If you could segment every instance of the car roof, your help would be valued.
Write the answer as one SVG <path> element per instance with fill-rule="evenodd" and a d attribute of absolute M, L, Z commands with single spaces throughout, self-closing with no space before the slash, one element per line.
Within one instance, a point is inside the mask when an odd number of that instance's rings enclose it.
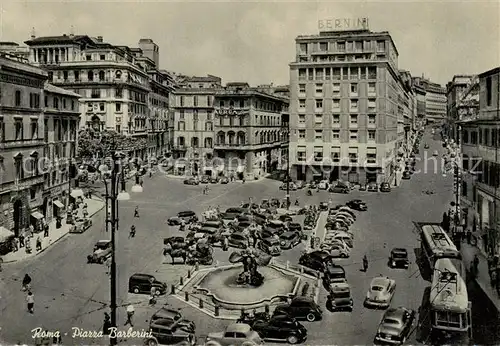
<path fill-rule="evenodd" d="M 330 285 L 330 288 L 334 290 L 343 291 L 350 290 L 350 286 L 349 284 L 345 282 L 340 282 L 342 283 L 337 283 Z"/>
<path fill-rule="evenodd" d="M 341 273 L 345 273 L 345 271 L 343 267 L 342 266 L 331 263 L 328 263 L 325 269 L 326 269 L 327 272 Z"/>
<path fill-rule="evenodd" d="M 394 318 L 400 320 L 402 320 L 406 311 L 407 310 L 402 307 L 399 307 L 395 308 L 390 308 L 387 310 L 386 311 L 383 317 L 383 319 L 390 318 Z"/>
<path fill-rule="evenodd" d="M 288 236 L 295 236 L 297 235 L 297 231 L 288 231 L 284 232 L 282 235 L 281 233 L 281 237 L 285 237 L 286 238 Z"/>
<path fill-rule="evenodd" d="M 393 248 L 391 251 L 395 253 L 403 253 L 407 254 L 408 253 L 406 249 L 404 248 Z"/>
<path fill-rule="evenodd" d="M 250 325 L 242 323 L 235 323 L 230 325 L 226 328 L 226 332 L 234 332 L 247 333 L 251 331 L 252 330 L 250 326 Z"/>
<path fill-rule="evenodd" d="M 193 214 L 194 216 L 195 212 L 190 210 L 185 210 L 187 211 L 182 211 L 178 213 L 178 215 L 182 215 Z"/>
<path fill-rule="evenodd" d="M 285 224 L 281 221 L 279 220 L 271 220 L 270 219 L 269 224 L 280 225 L 280 226 Z"/>
<path fill-rule="evenodd" d="M 98 240 L 96 244 L 110 243 L 112 241 L 110 240 Z"/>
<path fill-rule="evenodd" d="M 371 284 L 371 286 L 383 286 L 387 285 L 387 283 L 391 280 L 387 277 L 379 276 L 381 277 L 376 277 L 372 279 Z"/>
<path fill-rule="evenodd" d="M 331 257 L 329 253 L 325 251 L 318 250 L 314 251 L 308 254 L 311 255 L 312 255 L 320 257 L 323 259 L 328 258 L 326 257 Z"/>
<path fill-rule="evenodd" d="M 136 277 L 147 278 L 154 278 L 154 276 L 149 274 L 138 273 L 134 273 L 136 274 L 131 275 L 131 279 L 133 277 L 138 278 Z"/>
<path fill-rule="evenodd" d="M 293 298 L 292 301 L 297 302 L 303 302 L 314 303 L 314 300 L 312 298 L 304 296 L 297 296 Z"/>

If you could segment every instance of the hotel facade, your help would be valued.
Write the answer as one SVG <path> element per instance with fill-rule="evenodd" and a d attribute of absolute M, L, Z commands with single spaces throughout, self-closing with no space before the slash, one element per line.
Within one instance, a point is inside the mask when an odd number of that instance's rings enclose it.
<path fill-rule="evenodd" d="M 415 97 L 408 83 L 403 82 L 398 66 L 398 52 L 389 32 L 372 32 L 366 29 L 347 31 L 324 31 L 317 35 L 299 36 L 296 40 L 296 60 L 290 64 L 290 151 L 291 175 L 293 179 L 309 181 L 315 179 L 341 180 L 363 184 L 371 182 L 379 183 L 393 179 L 409 149 L 408 141 L 412 118 L 417 107 Z"/>

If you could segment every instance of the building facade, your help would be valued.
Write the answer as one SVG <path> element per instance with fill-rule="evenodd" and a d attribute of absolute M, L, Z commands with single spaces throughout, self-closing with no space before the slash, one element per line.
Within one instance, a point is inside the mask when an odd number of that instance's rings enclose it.
<path fill-rule="evenodd" d="M 426 123 L 436 123 L 443 124 L 445 120 L 447 111 L 447 102 L 446 89 L 440 85 L 432 82 L 422 76 L 422 77 L 413 77 L 413 83 L 419 86 L 425 90 L 425 103 Z"/>
<path fill-rule="evenodd" d="M 134 147 L 129 154 L 143 159 L 160 154 L 168 149 L 168 119 L 169 93 L 173 87 L 173 80 L 160 71 L 156 63 L 159 52 L 158 47 L 151 39 L 143 39 L 138 43 L 147 51 L 145 55 L 142 49 L 114 45 L 104 42 L 102 36 L 92 38 L 86 35 L 64 35 L 48 37 L 33 37 L 25 42 L 30 48 L 30 62 L 47 70 L 50 83 L 77 93 L 81 96 L 80 110 L 82 114 L 80 128 L 91 127 L 98 131 L 109 130 L 135 138 Z"/>
<path fill-rule="evenodd" d="M 246 83 L 228 83 L 224 88 L 216 91 L 214 104 L 215 108 L 215 124 L 214 166 L 211 170 L 205 168 L 205 173 L 213 174 L 213 170 L 218 174 L 229 176 L 233 176 L 238 179 L 257 179 L 281 168 L 281 163 L 284 149 L 286 145 L 286 131 L 283 127 L 282 123 L 288 107 L 288 99 L 275 95 L 273 91 L 263 92 L 256 88 L 252 88 Z"/>
<path fill-rule="evenodd" d="M 199 174 L 205 162 L 209 162 L 213 159 L 214 149 L 214 105 L 215 91 L 221 88 L 221 78 L 211 75 L 204 77 L 181 77 L 178 81 L 179 87 L 175 90 L 174 95 L 175 101 L 173 109 L 173 145 L 172 152 L 174 161 L 171 166 L 175 174 L 180 175 L 187 174 Z"/>
<path fill-rule="evenodd" d="M 18 235 L 27 227 L 43 217 L 40 211 L 43 201 L 44 175 L 39 163 L 43 157 L 45 146 L 43 134 L 44 128 L 44 114 L 43 110 L 44 94 L 44 84 L 47 79 L 47 72 L 12 58 L 4 53 L 0 57 L 0 219 L 0 225 Z"/>
<path fill-rule="evenodd" d="M 336 31 L 320 32 L 319 35 L 299 36 L 296 40 L 297 59 L 290 64 L 290 158 L 292 167 L 291 174 L 294 179 L 305 180 L 319 179 L 340 180 L 361 183 L 390 181 L 398 168 L 398 159 L 405 155 L 405 125 L 412 116 L 409 112 L 410 105 L 406 89 L 398 69 L 398 52 L 390 34 L 386 32 L 374 32 L 364 29 L 350 32 Z"/>
<path fill-rule="evenodd" d="M 477 89 L 478 85 L 476 76 L 468 75 L 455 75 L 452 80 L 447 85 L 447 114 L 445 126 L 445 131 L 446 135 L 458 144 L 461 136 L 459 129 L 459 122 L 468 116 L 463 112 L 468 108 L 475 107 L 477 111 L 479 104 L 479 94 L 470 88 L 474 83 Z M 471 97 L 471 92 L 473 92 L 478 97 Z"/>
<path fill-rule="evenodd" d="M 462 172 L 461 205 L 464 211 L 465 221 L 471 230 L 475 221 L 480 237 L 480 243 L 484 250 L 491 254 L 500 254 L 500 238 L 499 234 L 500 224 L 500 154 L 499 150 L 500 144 L 500 68 L 496 68 L 483 73 L 478 76 L 478 86 L 479 106 L 478 111 L 475 105 L 458 115 L 462 117 L 473 114 L 466 119 L 459 121 L 461 130 Z M 472 84 L 468 91 L 476 89 Z"/>
<path fill-rule="evenodd" d="M 44 145 L 43 158 L 44 186 L 42 198 L 42 205 L 40 211 L 48 221 L 59 216 L 63 217 L 63 212 L 67 207 L 70 201 L 70 196 L 71 192 L 70 187 L 70 168 L 73 158 L 76 158 L 77 138 L 78 128 L 80 119 L 79 104 L 80 95 L 64 89 L 46 83 L 44 89 L 44 101 L 43 106 L 44 114 L 43 135 Z"/>

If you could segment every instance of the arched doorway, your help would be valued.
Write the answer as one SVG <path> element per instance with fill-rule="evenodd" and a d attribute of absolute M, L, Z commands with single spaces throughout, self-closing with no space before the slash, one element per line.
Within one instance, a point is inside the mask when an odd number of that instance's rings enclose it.
<path fill-rule="evenodd" d="M 13 212 L 14 228 L 14 232 L 16 236 L 19 236 L 20 232 L 21 231 L 23 227 L 22 218 L 22 203 L 20 199 L 16 199 L 13 204 Z"/>

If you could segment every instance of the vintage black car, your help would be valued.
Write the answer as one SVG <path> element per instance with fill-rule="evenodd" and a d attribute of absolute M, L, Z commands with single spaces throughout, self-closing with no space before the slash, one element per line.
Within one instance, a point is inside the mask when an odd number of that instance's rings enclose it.
<path fill-rule="evenodd" d="M 407 180 L 409 180 L 411 177 L 411 172 L 410 170 L 406 170 L 403 172 L 402 179 Z"/>
<path fill-rule="evenodd" d="M 156 319 L 158 320 L 151 321 L 149 326 L 152 338 L 151 336 L 146 340 L 148 346 L 157 345 L 167 345 L 178 344 L 186 341 L 189 345 L 195 345 L 196 343 L 195 329 L 186 323 L 179 323 L 182 321 L 174 321 L 167 319 Z"/>
<path fill-rule="evenodd" d="M 200 180 L 201 185 L 202 184 L 206 184 L 210 183 L 210 177 L 208 176 L 202 176 Z"/>
<path fill-rule="evenodd" d="M 198 179 L 194 178 L 187 178 L 189 179 L 185 179 L 183 183 L 186 185 L 199 185 L 200 181 Z"/>
<path fill-rule="evenodd" d="M 326 306 L 329 311 L 351 311 L 352 313 L 353 307 L 353 300 L 352 298 L 349 284 L 345 283 L 338 283 L 330 286 L 329 290 L 329 294 L 327 298 Z"/>
<path fill-rule="evenodd" d="M 308 297 L 299 296 L 294 298 L 293 298 L 290 304 L 283 304 L 276 306 L 273 316 L 286 315 L 294 318 L 298 320 L 306 320 L 310 322 L 322 320 L 322 311 L 320 307 L 315 303 L 313 299 Z"/>
<path fill-rule="evenodd" d="M 252 329 L 256 331 L 264 340 L 275 341 L 285 341 L 291 344 L 303 343 L 307 338 L 307 329 L 294 318 L 286 315 L 275 315 L 268 320 L 257 320 L 251 324 Z"/>
<path fill-rule="evenodd" d="M 381 322 L 380 322 L 374 342 L 376 344 L 385 344 L 400 345 L 404 344 L 412 329 L 412 325 L 415 318 L 415 311 L 413 310 L 402 307 L 390 308 L 385 312 Z"/>
<path fill-rule="evenodd" d="M 365 211 L 367 210 L 367 206 L 366 203 L 361 200 L 357 199 L 347 202 L 346 204 L 349 208 L 360 211 Z"/>
<path fill-rule="evenodd" d="M 287 231 L 280 235 L 280 247 L 283 249 L 291 249 L 297 245 L 300 244 L 301 240 L 301 233 L 297 231 Z"/>
<path fill-rule="evenodd" d="M 408 253 L 406 249 L 402 248 L 393 248 L 390 255 L 389 262 L 389 266 L 392 268 L 397 268 L 408 269 L 409 265 Z"/>
<path fill-rule="evenodd" d="M 377 183 L 373 182 L 369 182 L 371 183 L 368 183 L 367 187 L 367 191 L 372 192 L 377 192 L 379 191 Z"/>
<path fill-rule="evenodd" d="M 330 192 L 337 193 L 341 193 L 346 194 L 350 193 L 350 188 L 347 184 L 338 182 L 337 184 L 338 185 L 332 186 L 327 190 Z"/>
<path fill-rule="evenodd" d="M 390 192 L 391 190 L 390 184 L 388 182 L 384 182 L 382 183 L 381 183 L 380 187 L 380 191 L 383 192 Z"/>
<path fill-rule="evenodd" d="M 322 272 L 324 272 L 327 264 L 333 261 L 333 259 L 329 253 L 324 251 L 312 251 L 314 252 L 307 253 L 302 255 L 299 260 L 299 264 L 311 269 Z"/>

